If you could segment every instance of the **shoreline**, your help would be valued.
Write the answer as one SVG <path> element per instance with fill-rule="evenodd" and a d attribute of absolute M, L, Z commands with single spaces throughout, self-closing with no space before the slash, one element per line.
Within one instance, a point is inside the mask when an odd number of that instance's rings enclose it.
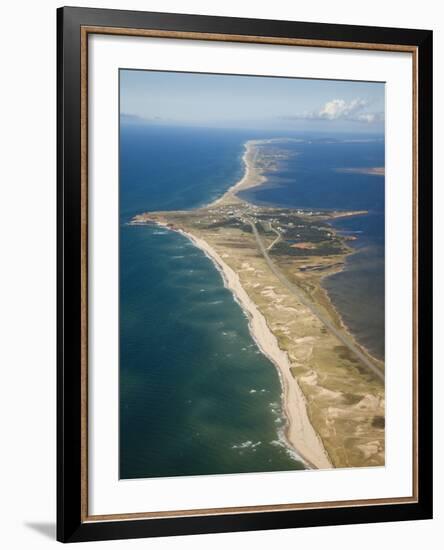
<path fill-rule="evenodd" d="M 207 205 L 205 206 L 208 208 L 219 205 L 224 202 L 242 202 L 250 204 L 248 201 L 237 196 L 237 192 L 260 186 L 267 181 L 267 177 L 263 175 L 261 171 L 254 168 L 254 163 L 252 163 L 250 157 L 255 155 L 254 147 L 258 145 L 291 141 L 295 141 L 299 142 L 304 140 L 288 138 L 272 138 L 270 139 L 255 139 L 247 140 L 244 144 L 244 148 L 245 150 L 242 156 L 242 161 L 244 165 L 244 173 L 240 180 L 227 189 L 227 191 L 220 197 Z"/>
<path fill-rule="evenodd" d="M 287 421 L 284 435 L 288 446 L 309 469 L 329 469 L 333 467 L 320 437 L 314 429 L 308 416 L 305 396 L 296 380 L 291 373 L 291 365 L 287 353 L 280 349 L 276 338 L 269 328 L 265 319 L 242 286 L 238 276 L 223 260 L 220 256 L 206 241 L 181 229 L 174 229 L 163 223 L 155 222 L 160 226 L 180 234 L 187 238 L 209 258 L 221 275 L 226 288 L 231 291 L 235 300 L 247 316 L 249 331 L 254 341 L 260 350 L 274 365 L 278 373 L 282 391 L 281 396 L 284 413 Z"/>
<path fill-rule="evenodd" d="M 346 266 L 348 258 L 356 255 L 360 253 L 360 250 L 349 246 L 351 252 L 345 257 L 344 267 L 336 273 L 327 274 L 320 277 L 320 286 L 329 302 L 330 306 L 339 318 L 340 325 L 353 341 L 355 345 L 363 351 L 367 355 L 380 365 L 384 365 L 385 361 L 385 357 L 380 358 L 375 352 L 370 351 L 367 346 L 361 343 L 356 335 L 345 321 L 341 313 L 335 305 L 327 288 L 324 286 L 323 281 L 346 271 Z M 355 215 L 362 215 L 362 213 L 354 213 L 347 216 L 335 216 L 335 220 L 344 217 L 351 217 Z M 329 224 L 333 231 L 336 233 L 340 232 L 333 226 Z"/>
<path fill-rule="evenodd" d="M 352 339 L 353 343 L 376 362 L 379 364 L 384 365 L 384 358 L 378 357 L 375 353 L 371 351 L 359 341 L 357 337 L 351 328 L 347 325 L 338 309 L 333 302 L 333 301 L 328 290 L 322 283 L 323 280 L 336 275 L 345 271 L 346 270 L 342 269 L 336 273 L 328 274 L 320 277 L 320 286 L 329 302 L 330 307 L 334 310 L 338 317 L 341 327 L 348 335 Z M 349 254 L 351 256 L 359 252 L 353 252 Z"/>
<path fill-rule="evenodd" d="M 294 452 L 308 468 L 321 469 L 330 469 L 334 467 L 321 437 L 315 429 L 308 414 L 308 405 L 307 398 L 291 370 L 292 364 L 287 353 L 279 347 L 278 339 L 270 329 L 265 318 L 242 285 L 239 276 L 220 256 L 208 242 L 192 233 L 158 220 L 152 220 L 153 223 L 181 234 L 188 239 L 210 259 L 221 275 L 225 286 L 232 293 L 233 297 L 247 317 L 250 334 L 261 352 L 273 363 L 278 373 L 281 386 L 282 410 L 286 420 L 286 425 L 282 435 L 288 449 Z M 242 203 L 255 205 L 237 196 L 238 191 L 262 185 L 267 179 L 260 169 L 254 167 L 256 153 L 255 145 L 267 143 L 273 140 L 249 140 L 244 143 L 245 150 L 242 156 L 244 172 L 241 178 L 220 197 L 202 208 L 210 209 L 215 206 L 237 204 Z M 333 314 L 337 316 L 341 326 L 354 343 L 363 353 L 379 363 L 384 363 L 371 354 L 365 347 L 361 345 L 345 323 L 340 313 L 334 305 L 328 292 L 322 284 L 322 276 L 318 287 L 324 293 Z M 345 212 L 333 211 L 334 218 L 346 217 L 367 214 L 367 211 Z M 135 220 L 131 224 L 137 225 L 139 221 Z"/>
<path fill-rule="evenodd" d="M 210 208 L 219 205 L 224 202 L 228 202 L 228 198 L 233 202 L 246 202 L 245 200 L 238 197 L 237 194 L 239 191 L 260 185 L 267 179 L 263 176 L 260 176 L 254 169 L 249 157 L 255 154 L 254 146 L 266 142 L 266 140 L 249 140 L 244 143 L 244 152 L 241 159 L 244 165 L 244 172 L 241 178 L 237 182 L 227 189 L 227 191 L 220 197 L 207 205 L 206 208 Z M 258 182 L 255 176 L 261 180 Z"/>

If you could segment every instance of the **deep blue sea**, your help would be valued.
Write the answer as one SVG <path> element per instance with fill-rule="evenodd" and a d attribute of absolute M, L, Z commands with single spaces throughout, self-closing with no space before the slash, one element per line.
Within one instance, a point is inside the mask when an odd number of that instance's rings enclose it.
<path fill-rule="evenodd" d="M 282 433 L 285 422 L 281 409 L 281 389 L 277 369 L 259 351 L 249 333 L 247 320 L 210 260 L 181 235 L 158 228 L 125 225 L 132 216 L 143 211 L 187 209 L 210 203 L 241 177 L 243 146 L 245 140 L 283 136 L 231 130 L 193 129 L 134 125 L 122 125 L 120 136 L 120 477 L 127 478 L 290 470 L 303 468 L 303 463 L 284 445 Z M 346 271 L 325 280 L 325 285 L 347 324 L 362 343 L 379 356 L 383 357 L 384 276 L 384 177 L 335 172 L 340 168 L 384 165 L 384 141 L 351 141 L 352 135 L 333 142 L 318 136 L 305 136 L 305 143 L 289 142 L 288 157 L 264 187 L 247 195 L 251 201 L 287 206 L 344 209 L 369 209 L 370 215 L 336 222 L 340 229 L 358 237 L 353 243 L 358 253 L 348 258 Z"/>

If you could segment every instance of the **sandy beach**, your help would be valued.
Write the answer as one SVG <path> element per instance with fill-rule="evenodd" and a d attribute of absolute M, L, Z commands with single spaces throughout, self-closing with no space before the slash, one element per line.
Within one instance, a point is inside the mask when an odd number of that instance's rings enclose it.
<path fill-rule="evenodd" d="M 237 195 L 238 192 L 256 186 L 261 185 L 266 179 L 255 167 L 254 161 L 257 154 L 255 146 L 261 143 L 265 143 L 265 140 L 250 140 L 245 143 L 245 150 L 242 159 L 244 166 L 244 172 L 242 178 L 227 190 L 222 196 L 207 206 L 210 207 L 224 204 L 235 203 L 241 201 Z"/>
<path fill-rule="evenodd" d="M 282 388 L 282 403 L 287 422 L 285 433 L 288 444 L 309 468 L 324 469 L 333 467 L 321 439 L 313 428 L 307 413 L 306 399 L 296 380 L 291 373 L 291 364 L 287 353 L 280 349 L 276 338 L 269 328 L 265 319 L 242 286 L 238 275 L 227 265 L 216 251 L 204 240 L 181 229 L 176 230 L 187 237 L 193 244 L 204 252 L 212 261 L 220 272 L 223 278 L 225 286 L 232 292 L 236 300 L 248 317 L 250 333 L 263 354 L 272 361 L 278 372 Z M 236 195 L 239 191 L 260 185 L 267 179 L 254 166 L 254 160 L 257 153 L 255 146 L 263 141 L 251 140 L 245 143 L 245 151 L 242 158 L 245 168 L 243 177 L 221 197 L 207 207 L 241 201 Z M 158 223 L 168 228 L 173 229 L 167 224 Z"/>
<path fill-rule="evenodd" d="M 248 317 L 250 331 L 256 343 L 264 355 L 272 361 L 278 371 L 282 387 L 282 395 L 283 407 L 287 420 L 286 435 L 288 442 L 309 468 L 321 469 L 332 468 L 331 462 L 320 438 L 316 433 L 308 417 L 305 397 L 295 379 L 291 374 L 291 364 L 287 354 L 280 349 L 276 338 L 270 330 L 264 317 L 250 298 L 240 283 L 239 276 L 227 265 L 216 251 L 205 241 L 180 229 L 178 232 L 190 239 L 193 244 L 204 252 L 213 262 L 221 273 L 226 287 L 230 290 Z"/>
<path fill-rule="evenodd" d="M 287 418 L 286 437 L 289 444 L 297 452 L 308 467 L 321 469 L 332 468 L 331 462 L 320 438 L 315 431 L 308 417 L 305 397 L 296 380 L 291 373 L 291 364 L 287 354 L 279 348 L 278 341 L 269 328 L 264 317 L 250 298 L 240 283 L 239 276 L 230 268 L 207 242 L 181 230 L 181 233 L 186 236 L 212 260 L 221 273 L 226 287 L 234 294 L 235 298 L 247 315 L 249 320 L 249 328 L 252 336 L 262 353 L 270 359 L 277 369 L 282 387 L 282 399 L 283 409 Z M 239 191 L 258 186 L 265 182 L 266 178 L 255 168 L 256 145 L 266 141 L 250 140 L 245 143 L 245 151 L 242 158 L 245 168 L 243 177 L 221 197 L 208 206 L 239 201 L 237 195 Z"/>

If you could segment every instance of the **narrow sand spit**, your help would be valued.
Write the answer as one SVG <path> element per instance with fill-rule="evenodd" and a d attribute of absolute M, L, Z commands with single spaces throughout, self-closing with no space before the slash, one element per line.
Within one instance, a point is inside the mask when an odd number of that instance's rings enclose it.
<path fill-rule="evenodd" d="M 204 240 L 180 229 L 174 229 L 190 240 L 197 247 L 203 251 L 215 265 L 222 275 L 225 285 L 232 293 L 248 317 L 250 333 L 263 354 L 273 362 L 279 374 L 282 388 L 282 397 L 283 409 L 287 419 L 286 438 L 290 447 L 295 450 L 308 467 L 320 469 L 333 468 L 332 464 L 321 440 L 312 426 L 308 416 L 305 396 L 291 373 L 291 365 L 287 353 L 280 349 L 277 339 L 270 330 L 265 319 L 242 286 L 238 274 L 226 264 L 220 255 Z M 212 203 L 208 207 L 219 205 L 223 202 L 234 202 L 240 200 L 236 195 L 239 191 L 259 185 L 266 179 L 254 166 L 256 152 L 254 146 L 264 142 L 251 140 L 245 143 L 245 151 L 242 158 L 245 167 L 244 176 L 221 197 Z M 155 222 L 171 229 L 166 223 Z"/>
<path fill-rule="evenodd" d="M 265 142 L 261 140 L 249 140 L 244 144 L 245 150 L 242 159 L 244 166 L 244 173 L 241 179 L 232 186 L 219 198 L 208 205 L 210 207 L 219 205 L 224 202 L 236 202 L 241 200 L 236 196 L 239 191 L 245 190 L 262 184 L 267 179 L 258 170 L 254 168 L 254 161 L 256 154 L 255 146 Z"/>

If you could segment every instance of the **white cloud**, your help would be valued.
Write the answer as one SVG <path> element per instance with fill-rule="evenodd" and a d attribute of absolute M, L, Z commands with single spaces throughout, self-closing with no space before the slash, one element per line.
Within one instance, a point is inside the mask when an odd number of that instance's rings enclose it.
<path fill-rule="evenodd" d="M 369 102 L 359 98 L 348 101 L 341 99 L 333 99 L 325 103 L 319 110 L 292 117 L 297 119 L 320 120 L 344 120 L 353 121 L 371 124 L 372 123 L 383 120 L 383 113 L 369 112 L 365 110 Z"/>
<path fill-rule="evenodd" d="M 325 104 L 318 113 L 318 117 L 331 120 L 342 119 L 348 119 L 350 118 L 359 111 L 363 109 L 368 104 L 363 100 L 359 99 L 355 99 L 349 102 L 342 99 L 333 99 Z"/>

